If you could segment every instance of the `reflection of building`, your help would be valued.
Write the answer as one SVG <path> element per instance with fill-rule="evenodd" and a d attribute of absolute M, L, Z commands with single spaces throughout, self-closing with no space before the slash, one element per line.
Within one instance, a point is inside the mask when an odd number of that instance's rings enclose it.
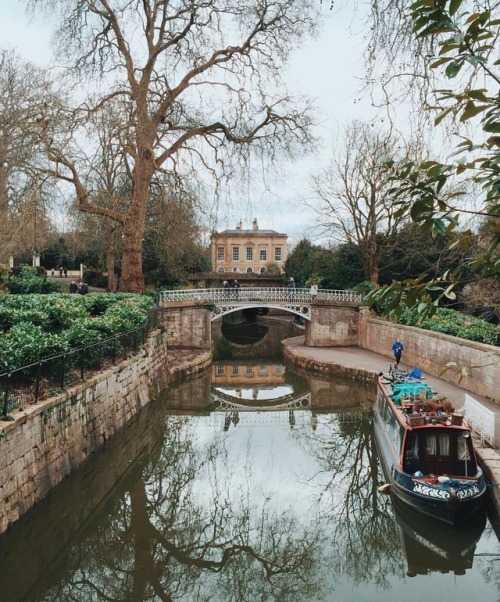
<path fill-rule="evenodd" d="M 284 366 L 278 363 L 241 364 L 225 362 L 223 363 L 213 363 L 211 368 L 212 372 L 212 386 L 219 386 L 252 385 L 258 384 L 261 385 L 276 385 L 283 384 L 285 371 Z"/>
<path fill-rule="evenodd" d="M 221 273 L 231 272 L 237 274 L 250 273 L 265 274 L 269 263 L 275 263 L 282 273 L 287 256 L 287 235 L 278 233 L 273 230 L 259 230 L 257 219 L 254 218 L 251 230 L 243 230 L 240 222 L 236 229 L 226 230 L 222 232 L 212 234 L 211 241 L 211 250 L 212 270 Z"/>

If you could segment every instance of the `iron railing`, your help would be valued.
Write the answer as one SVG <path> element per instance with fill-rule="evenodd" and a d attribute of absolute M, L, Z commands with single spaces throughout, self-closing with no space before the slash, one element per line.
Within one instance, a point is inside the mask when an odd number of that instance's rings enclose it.
<path fill-rule="evenodd" d="M 361 303 L 362 299 L 361 295 L 352 290 L 342 290 L 320 289 L 317 294 L 312 295 L 309 288 L 301 288 L 289 289 L 285 287 L 261 288 L 245 287 L 241 288 L 219 288 L 176 290 L 161 291 L 158 295 L 158 302 L 161 307 L 169 303 L 182 302 L 193 302 L 219 304 L 230 302 L 245 303 L 288 303 L 292 301 L 298 303 L 310 303 L 315 300 L 326 301 L 341 301 L 355 303 Z"/>
<path fill-rule="evenodd" d="M 11 419 L 11 413 L 16 410 L 22 410 L 25 406 L 36 403 L 41 400 L 61 393 L 68 387 L 84 380 L 86 376 L 102 369 L 120 362 L 138 351 L 145 344 L 148 333 L 159 324 L 158 309 L 148 310 L 148 316 L 146 322 L 142 325 L 129 331 L 105 338 L 95 343 L 55 356 L 43 359 L 30 365 L 24 366 L 6 373 L 0 374 L 0 418 L 7 420 Z"/>

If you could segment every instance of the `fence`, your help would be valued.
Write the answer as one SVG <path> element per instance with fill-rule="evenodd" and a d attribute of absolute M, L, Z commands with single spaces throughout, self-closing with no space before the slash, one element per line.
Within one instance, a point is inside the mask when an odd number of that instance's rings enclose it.
<path fill-rule="evenodd" d="M 477 432 L 482 442 L 486 441 L 490 446 L 495 447 L 495 421 L 496 423 L 495 413 L 485 407 L 471 396 L 469 394 L 465 394 L 465 403 L 463 409 L 464 415 L 473 430 Z"/>
<path fill-rule="evenodd" d="M 142 348 L 150 331 L 158 325 L 158 312 L 155 308 L 148 311 L 147 320 L 143 325 L 129 331 L 103 339 L 96 343 L 55 356 L 41 360 L 33 364 L 21 367 L 8 373 L 0 374 L 0 418 L 4 420 L 11 420 L 10 414 L 16 410 L 21 410 L 27 405 L 34 404 L 41 400 L 61 393 L 68 386 L 84 380 L 87 375 L 122 361 Z"/>
<path fill-rule="evenodd" d="M 171 303 L 191 301 L 190 302 L 223 304 L 228 302 L 249 303 L 261 302 L 266 303 L 287 303 L 291 301 L 299 303 L 310 303 L 315 300 L 324 301 L 340 301 L 352 303 L 361 303 L 362 296 L 351 290 L 339 290 L 321 289 L 315 294 L 311 294 L 310 288 L 299 288 L 289 289 L 285 287 L 263 288 L 244 287 L 239 289 L 229 288 L 194 289 L 161 291 L 158 296 L 159 304 L 164 305 Z"/>

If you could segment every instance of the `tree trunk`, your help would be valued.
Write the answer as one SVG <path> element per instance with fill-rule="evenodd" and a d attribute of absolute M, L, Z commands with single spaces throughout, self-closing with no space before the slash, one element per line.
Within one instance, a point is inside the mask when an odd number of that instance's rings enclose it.
<path fill-rule="evenodd" d="M 114 226 L 109 230 L 109 235 L 106 253 L 107 286 L 107 291 L 113 294 L 116 290 L 115 265 L 115 258 L 116 254 L 115 249 L 115 228 Z"/>
<path fill-rule="evenodd" d="M 134 187 L 129 214 L 124 224 L 121 267 L 120 292 L 144 293 L 144 279 L 142 267 L 142 245 L 145 227 L 145 220 L 146 210 L 149 198 L 149 189 L 154 168 L 151 154 L 147 156 L 147 160 L 137 161 L 135 168 Z"/>
<path fill-rule="evenodd" d="M 139 222 L 131 215 L 129 219 L 125 222 L 121 264 L 122 266 L 119 291 L 124 292 L 142 293 L 144 290 L 144 279 L 142 269 L 142 242 L 144 227 L 143 223 Z"/>

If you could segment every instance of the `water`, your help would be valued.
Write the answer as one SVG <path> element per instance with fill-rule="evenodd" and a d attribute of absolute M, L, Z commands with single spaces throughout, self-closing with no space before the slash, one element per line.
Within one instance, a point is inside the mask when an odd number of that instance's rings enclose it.
<path fill-rule="evenodd" d="M 346 601 L 479 600 L 489 602 L 500 601 L 500 542 L 487 515 L 458 531 L 441 528 L 394 507 L 390 498 L 376 491 L 382 482 L 370 420 L 370 390 L 341 381 L 324 381 L 311 375 L 294 373 L 277 359 L 242 359 L 241 341 L 230 359 L 219 356 L 210 371 L 165 391 L 161 399 L 149 406 L 126 432 L 120 433 L 102 452 L 64 483 L 0 540 L 0 598 L 1 602 L 201 601 Z"/>

